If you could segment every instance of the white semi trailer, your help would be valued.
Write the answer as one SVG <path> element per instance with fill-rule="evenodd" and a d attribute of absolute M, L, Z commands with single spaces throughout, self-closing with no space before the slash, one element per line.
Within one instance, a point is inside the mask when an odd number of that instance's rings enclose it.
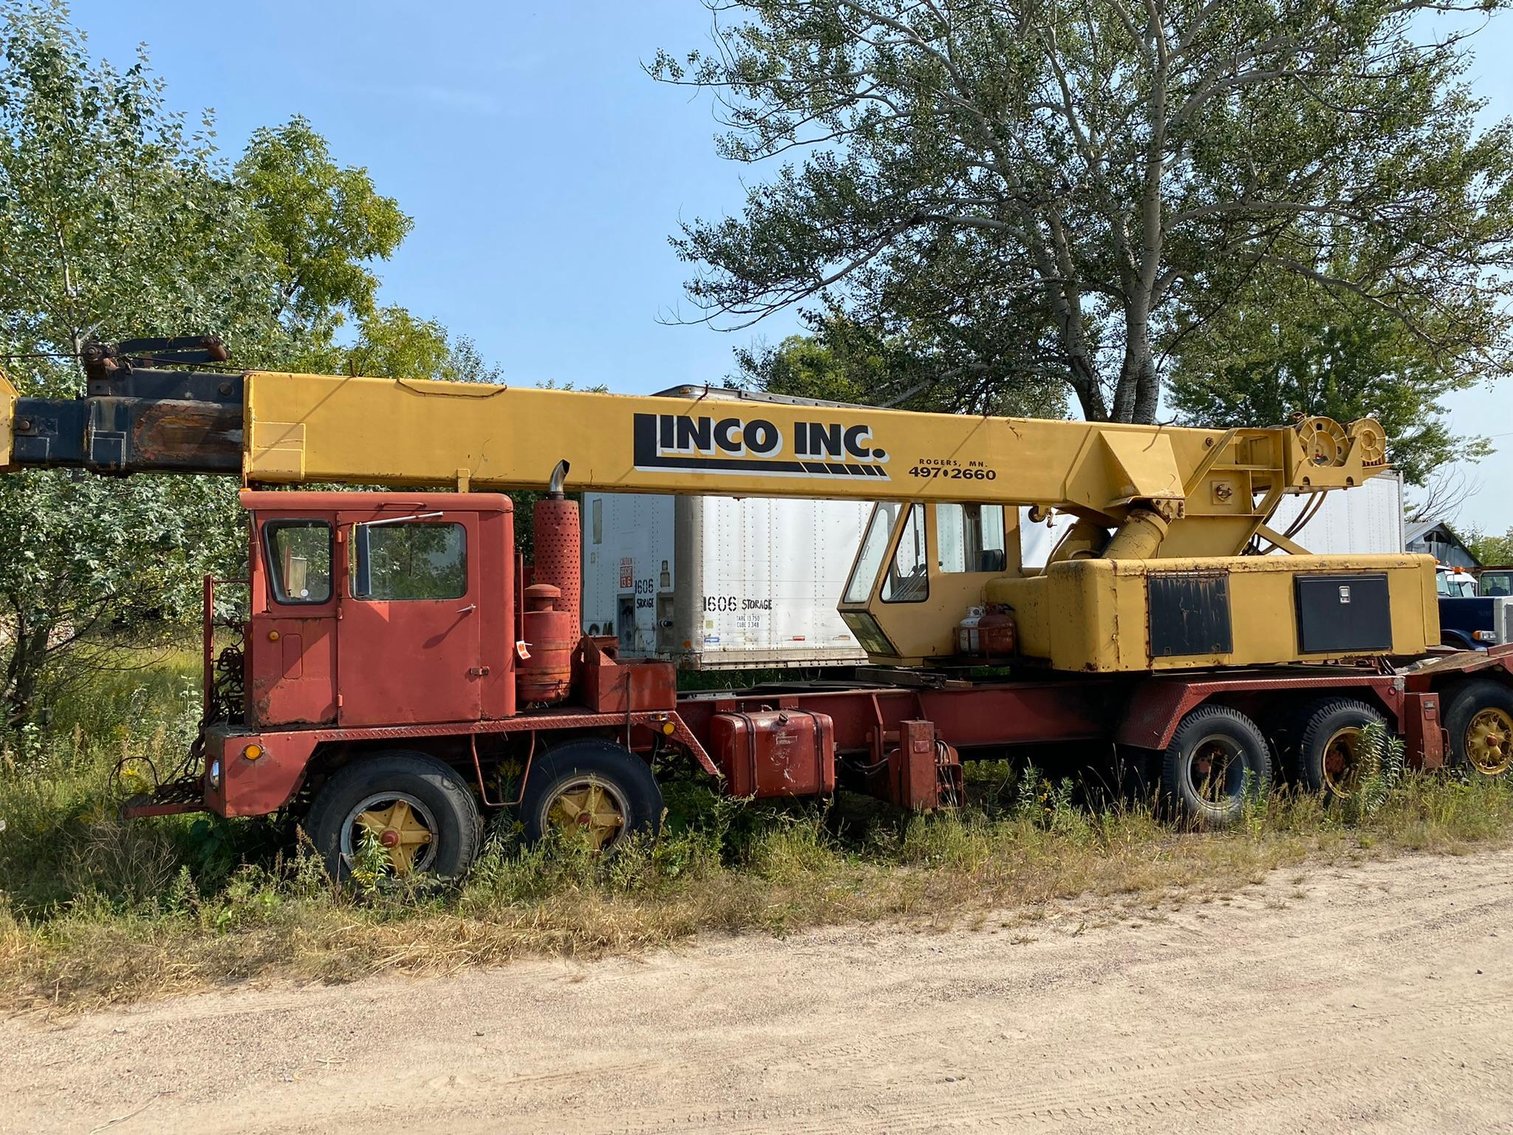
<path fill-rule="evenodd" d="M 583 621 L 588 633 L 618 636 L 623 656 L 669 658 L 690 669 L 718 669 L 847 666 L 865 662 L 865 655 L 835 611 L 871 506 L 853 502 L 585 493 L 583 507 Z M 1404 546 L 1402 484 L 1396 476 L 1384 475 L 1348 492 L 1284 499 L 1271 524 L 1281 532 L 1303 521 L 1291 538 L 1317 554 L 1400 552 Z M 1034 524 L 1021 511 L 1021 553 L 1025 567 L 1042 566 L 1071 517 Z M 1306 519 L 1300 511 L 1312 499 L 1318 508 Z"/>

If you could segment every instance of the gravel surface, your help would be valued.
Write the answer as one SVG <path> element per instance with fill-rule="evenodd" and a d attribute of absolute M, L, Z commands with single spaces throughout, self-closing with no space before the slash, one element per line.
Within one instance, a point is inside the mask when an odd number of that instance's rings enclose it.
<path fill-rule="evenodd" d="M 716 937 L 645 956 L 590 962 L 535 961 L 437 979 L 373 979 L 349 986 L 240 988 L 52 1022 L 32 1015 L 0 1022 L 0 1130 L 23 1132 L 342 1132 L 377 1129 L 461 1132 L 904 1132 L 979 1128 L 1008 1131 L 1513 1132 L 1513 850 L 1282 871 L 1228 901 L 1106 907 L 1066 904 L 1029 923 L 1010 913 L 939 933 L 880 926 L 809 931 L 786 938 Z"/>

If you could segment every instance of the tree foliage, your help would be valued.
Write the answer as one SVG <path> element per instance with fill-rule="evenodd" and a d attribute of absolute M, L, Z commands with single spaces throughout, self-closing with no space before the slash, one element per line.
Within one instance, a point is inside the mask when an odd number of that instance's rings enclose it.
<path fill-rule="evenodd" d="M 810 319 L 812 334 L 790 336 L 775 347 L 736 350 L 741 381 L 776 394 L 935 412 L 965 412 L 1027 417 L 1065 417 L 1067 402 L 1062 388 L 1034 382 L 1022 375 L 1000 373 L 981 381 L 966 381 L 936 354 L 927 353 L 905 335 L 883 335 L 835 311 Z"/>
<path fill-rule="evenodd" d="M 214 328 L 235 342 L 262 341 L 273 331 L 271 318 L 244 300 L 273 286 L 270 266 L 252 247 L 253 216 L 217 161 L 207 125 L 190 131 L 183 116 L 165 108 L 162 85 L 140 57 L 124 72 L 90 59 L 59 7 L 12 3 L 0 8 L 5 51 L 0 72 L 0 318 L 8 351 L 76 353 L 87 338 L 181 333 Z M 57 368 L 37 366 L 22 375 L 33 388 L 75 383 L 81 372 L 72 364 Z"/>
<path fill-rule="evenodd" d="M 450 336 L 446 328 L 437 321 L 418 318 L 401 306 L 380 306 L 358 320 L 358 338 L 348 346 L 334 345 L 313 354 L 308 363 L 310 370 L 377 377 L 411 377 L 461 381 L 494 382 L 501 380 L 501 368 L 485 362 L 471 338 Z"/>
<path fill-rule="evenodd" d="M 1500 535 L 1487 535 L 1477 534 L 1467 541 L 1467 547 L 1480 564 L 1488 566 L 1513 564 L 1513 528 Z"/>
<path fill-rule="evenodd" d="M 443 328 L 377 304 L 372 260 L 392 253 L 410 224 L 393 201 L 376 193 L 365 171 L 337 166 L 319 135 L 302 119 L 256 134 L 245 157 L 233 169 L 218 155 L 208 120 L 192 129 L 166 102 L 164 84 L 141 56 L 124 71 L 92 58 L 61 4 L 0 0 L 0 351 L 12 380 L 23 393 L 66 396 L 84 389 L 76 354 L 87 339 L 218 333 L 240 364 L 288 368 L 360 352 L 395 370 L 435 377 L 486 370 L 469 342 L 449 343 Z M 33 716 L 44 679 L 63 659 L 99 645 L 102 634 L 194 612 L 202 574 L 234 575 L 243 544 L 233 480 L 176 476 L 108 480 L 58 471 L 30 471 L 0 478 L 0 695 L 8 721 L 21 724 Z M 334 331 L 349 316 L 359 322 L 356 344 L 339 348 Z"/>
<path fill-rule="evenodd" d="M 1452 436 L 1439 399 L 1468 381 L 1443 365 L 1432 344 L 1414 333 L 1393 314 L 1353 293 L 1333 292 L 1311 279 L 1268 270 L 1249 281 L 1236 300 L 1183 340 L 1173 356 L 1169 401 L 1181 420 L 1204 426 L 1245 426 L 1288 422 L 1301 415 L 1323 414 L 1344 422 L 1369 415 L 1380 421 L 1389 438 L 1390 457 L 1410 484 L 1422 485 L 1437 471 L 1484 454 L 1485 444 Z M 1434 312 L 1423 312 L 1425 323 L 1439 320 Z"/>
<path fill-rule="evenodd" d="M 687 223 L 673 242 L 682 257 L 703 267 L 688 289 L 709 318 L 742 324 L 800 301 L 838 302 L 860 323 L 933 346 L 951 344 L 984 369 L 1068 387 L 1087 419 L 1154 421 L 1166 352 L 1228 310 L 1255 281 L 1304 278 L 1357 312 L 1397 324 L 1441 376 L 1506 367 L 1510 326 L 1504 298 L 1513 229 L 1513 131 L 1505 121 L 1479 134 L 1473 119 L 1479 107 L 1460 80 L 1468 56 L 1459 37 L 1428 38 L 1431 12 L 1501 9 L 1505 0 L 1272 0 L 1051 3 L 1023 0 L 713 0 L 715 48 L 679 56 L 662 51 L 650 68 L 655 78 L 712 91 L 726 126 L 719 151 L 736 161 L 780 163 L 768 181 L 750 187 L 741 216 Z"/>
<path fill-rule="evenodd" d="M 379 282 L 370 262 L 390 257 L 413 226 L 394 199 L 378 194 L 366 168 L 340 166 L 331 158 L 326 140 L 298 115 L 280 127 L 255 130 L 245 154 L 235 167 L 235 183 L 258 219 L 256 248 L 278 274 L 270 311 L 293 339 L 315 350 L 325 347 L 344 318 L 373 319 Z"/>

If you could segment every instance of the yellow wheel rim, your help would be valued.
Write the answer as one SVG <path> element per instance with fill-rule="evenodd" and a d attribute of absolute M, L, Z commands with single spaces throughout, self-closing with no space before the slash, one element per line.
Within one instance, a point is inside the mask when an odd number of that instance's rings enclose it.
<path fill-rule="evenodd" d="M 1498 708 L 1488 707 L 1477 712 L 1468 723 L 1465 738 L 1465 750 L 1468 761 L 1484 776 L 1498 776 L 1508 771 L 1513 765 L 1513 716 Z"/>
<path fill-rule="evenodd" d="M 405 798 L 392 798 L 386 807 L 371 807 L 356 814 L 355 824 L 377 841 L 387 856 L 390 867 L 395 875 L 406 876 L 412 874 L 425 856 L 425 852 L 434 842 L 435 836 L 424 815 Z"/>
<path fill-rule="evenodd" d="M 1356 727 L 1347 727 L 1338 731 L 1329 738 L 1324 747 L 1321 759 L 1321 786 L 1331 798 L 1344 799 L 1354 794 L 1362 769 L 1363 759 L 1362 730 Z"/>
<path fill-rule="evenodd" d="M 619 841 L 626 829 L 628 806 L 624 798 L 615 787 L 593 776 L 571 782 L 558 791 L 548 805 L 546 817 L 550 825 L 569 837 L 584 839 L 593 850 L 604 850 Z"/>

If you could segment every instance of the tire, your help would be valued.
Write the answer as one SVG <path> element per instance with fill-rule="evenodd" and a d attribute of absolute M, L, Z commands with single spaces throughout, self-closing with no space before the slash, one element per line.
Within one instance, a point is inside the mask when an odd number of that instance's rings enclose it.
<path fill-rule="evenodd" d="M 479 807 L 463 778 L 454 769 L 426 754 L 406 751 L 390 751 L 357 758 L 334 775 L 319 792 L 307 818 L 307 831 L 335 880 L 350 878 L 365 828 L 375 834 L 389 857 L 388 870 L 398 875 L 425 874 L 448 880 L 464 876 L 478 854 L 483 835 Z"/>
<path fill-rule="evenodd" d="M 1332 801 L 1347 799 L 1354 794 L 1360 776 L 1369 769 L 1372 757 L 1360 744 L 1361 732 L 1371 724 L 1386 729 L 1386 719 L 1381 712 L 1369 704 L 1355 699 L 1342 698 L 1321 701 L 1308 708 L 1293 755 L 1296 782 L 1310 793 L 1321 795 Z"/>
<path fill-rule="evenodd" d="M 663 795 L 646 762 L 620 745 L 604 739 L 582 739 L 564 743 L 541 756 L 531 768 L 520 807 L 520 816 L 526 838 L 534 843 L 553 833 L 582 832 L 594 851 L 608 852 L 635 834 L 658 834 L 663 814 Z"/>
<path fill-rule="evenodd" d="M 1225 706 L 1205 705 L 1194 709 L 1182 720 L 1162 758 L 1161 784 L 1163 798 L 1169 806 L 1200 827 L 1221 828 L 1234 824 L 1242 814 L 1247 797 L 1261 796 L 1270 790 L 1272 779 L 1272 759 L 1269 745 L 1258 726 L 1246 715 Z"/>
<path fill-rule="evenodd" d="M 1499 682 L 1477 678 L 1449 691 L 1443 719 L 1449 738 L 1451 765 L 1467 776 L 1476 779 L 1499 779 L 1508 775 L 1513 766 L 1513 689 Z"/>

